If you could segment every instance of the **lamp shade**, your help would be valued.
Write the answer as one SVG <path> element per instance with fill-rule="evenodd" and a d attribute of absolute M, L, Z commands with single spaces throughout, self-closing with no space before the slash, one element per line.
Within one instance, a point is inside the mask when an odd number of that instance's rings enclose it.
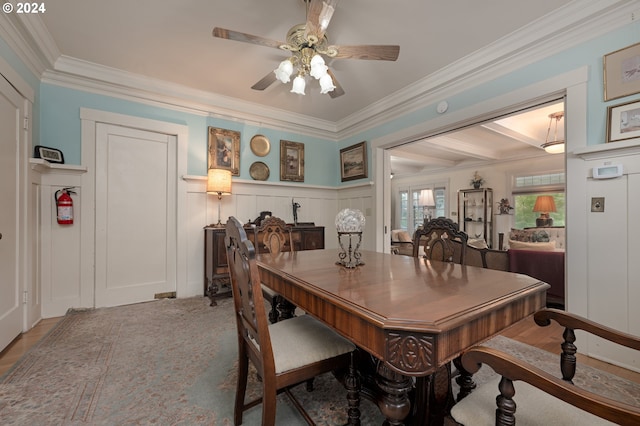
<path fill-rule="evenodd" d="M 293 63 L 288 59 L 281 62 L 276 70 L 274 70 L 277 79 L 283 83 L 288 83 L 293 72 Z"/>
<path fill-rule="evenodd" d="M 548 195 L 544 195 L 542 196 L 538 196 L 534 205 L 533 210 L 535 212 L 547 213 L 552 212 L 557 212 L 555 202 L 553 197 Z"/>
<path fill-rule="evenodd" d="M 293 83 L 292 88 L 290 92 L 302 95 L 306 94 L 304 92 L 306 84 L 304 78 L 300 75 L 299 75 L 294 79 Z"/>
<path fill-rule="evenodd" d="M 210 168 L 208 171 L 207 188 L 207 193 L 215 193 L 219 195 L 226 194 L 231 194 L 231 188 L 232 182 L 231 175 L 231 171 L 223 169 Z"/>
<path fill-rule="evenodd" d="M 431 207 L 435 206 L 435 201 L 433 191 L 432 189 L 425 189 L 420 192 L 418 203 L 421 206 L 426 206 Z"/>
<path fill-rule="evenodd" d="M 553 154 L 564 153 L 565 149 L 565 145 L 564 141 L 554 141 L 543 144 L 542 146 L 547 153 Z"/>

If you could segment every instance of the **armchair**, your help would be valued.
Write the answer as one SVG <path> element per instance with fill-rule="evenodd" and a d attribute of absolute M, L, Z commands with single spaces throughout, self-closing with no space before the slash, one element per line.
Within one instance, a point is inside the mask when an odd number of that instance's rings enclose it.
<path fill-rule="evenodd" d="M 553 376 L 510 355 L 489 347 L 476 347 L 464 353 L 461 359 L 463 374 L 475 373 L 484 362 L 502 377 L 484 385 L 462 398 L 451 410 L 451 416 L 461 425 L 578 425 L 623 424 L 640 425 L 640 408 L 613 400 L 576 387 L 572 382 L 576 369 L 575 330 L 581 330 L 635 350 L 640 350 L 640 338 L 608 328 L 576 315 L 555 309 L 543 309 L 534 315 L 535 322 L 541 326 L 549 325 L 552 320 L 565 327 L 560 360 L 562 379 Z"/>

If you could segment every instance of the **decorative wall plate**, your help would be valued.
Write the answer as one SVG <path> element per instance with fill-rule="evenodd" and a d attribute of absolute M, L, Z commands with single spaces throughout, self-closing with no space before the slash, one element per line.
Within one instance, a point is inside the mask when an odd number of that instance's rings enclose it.
<path fill-rule="evenodd" d="M 263 162 L 258 161 L 253 163 L 250 167 L 250 175 L 254 180 L 258 180 L 263 181 L 267 180 L 270 174 L 269 167 Z"/>
<path fill-rule="evenodd" d="M 250 142 L 250 146 L 253 153 L 258 156 L 263 157 L 267 155 L 270 151 L 270 142 L 268 138 L 263 135 L 257 135 L 253 136 Z"/>

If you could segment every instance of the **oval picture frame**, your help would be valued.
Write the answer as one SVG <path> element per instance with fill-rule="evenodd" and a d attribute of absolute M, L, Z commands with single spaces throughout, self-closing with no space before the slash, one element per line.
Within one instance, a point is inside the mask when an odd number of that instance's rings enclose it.
<path fill-rule="evenodd" d="M 260 134 L 257 134 L 251 138 L 250 143 L 250 147 L 252 152 L 256 155 L 262 157 L 266 156 L 270 151 L 270 143 L 269 139 L 265 136 Z"/>

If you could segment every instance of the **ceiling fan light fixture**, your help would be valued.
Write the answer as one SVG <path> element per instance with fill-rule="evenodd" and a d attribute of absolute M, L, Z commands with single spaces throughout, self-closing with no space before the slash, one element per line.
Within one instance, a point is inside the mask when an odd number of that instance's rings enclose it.
<path fill-rule="evenodd" d="M 329 74 L 325 72 L 325 74 L 319 79 L 319 83 L 321 87 L 321 89 L 320 93 L 322 94 L 326 94 L 332 91 L 336 88 L 330 75 Z"/>
<path fill-rule="evenodd" d="M 293 65 L 290 59 L 286 59 L 280 63 L 278 67 L 274 72 L 277 79 L 283 83 L 288 83 L 293 72 Z"/>
<path fill-rule="evenodd" d="M 304 92 L 306 84 L 304 77 L 300 75 L 299 75 L 294 79 L 293 83 L 292 88 L 290 92 L 302 95 L 305 95 L 305 92 Z"/>
<path fill-rule="evenodd" d="M 324 60 L 319 54 L 315 54 L 312 58 L 310 62 L 310 75 L 316 79 L 320 79 L 322 77 L 327 74 L 328 68 L 325 64 Z"/>

